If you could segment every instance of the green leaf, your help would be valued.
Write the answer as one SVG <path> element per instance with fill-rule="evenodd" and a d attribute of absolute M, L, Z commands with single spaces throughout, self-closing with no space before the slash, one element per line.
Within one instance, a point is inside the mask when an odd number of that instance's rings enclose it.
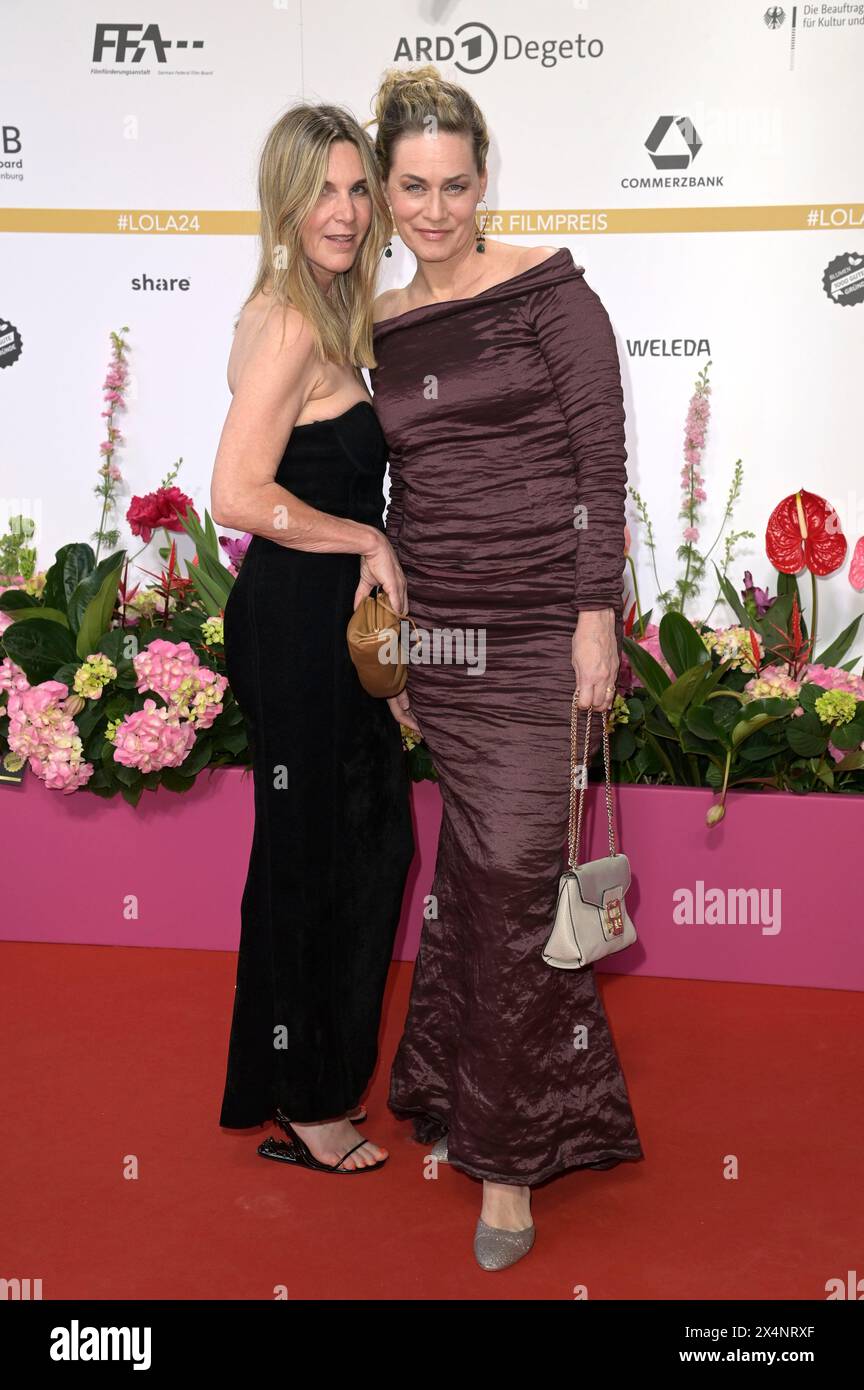
<path fill-rule="evenodd" d="M 754 733 L 783 716 L 775 714 L 758 713 L 742 720 L 733 727 L 732 734 L 732 747 L 736 748 Z"/>
<path fill-rule="evenodd" d="M 177 768 L 163 768 L 161 775 L 161 785 L 168 790 L 179 793 L 184 793 L 190 790 L 194 785 L 195 779 L 182 776 Z"/>
<path fill-rule="evenodd" d="M 853 749 L 859 747 L 864 741 L 864 724 L 854 720 L 846 724 L 834 726 L 829 735 L 831 741 L 837 748 L 846 749 Z"/>
<path fill-rule="evenodd" d="M 689 704 L 694 692 L 703 682 L 704 670 L 703 666 L 695 666 L 682 673 L 675 682 L 669 685 L 662 695 L 659 704 L 673 726 L 677 728 L 680 722 L 682 714 Z"/>
<path fill-rule="evenodd" d="M 691 707 L 703 704 L 719 685 L 722 679 L 731 666 L 732 658 L 729 658 L 712 670 L 710 663 L 703 668 L 703 683 L 694 689 L 691 701 Z"/>
<path fill-rule="evenodd" d="M 680 613 L 673 611 L 665 614 L 661 620 L 659 627 L 659 639 L 661 650 L 669 665 L 679 677 L 692 668 L 708 663 L 710 669 L 710 653 L 690 622 Z"/>
<path fill-rule="evenodd" d="M 730 747 L 730 740 L 727 732 L 717 720 L 711 707 L 704 705 L 690 706 L 686 713 L 684 722 L 686 728 L 700 739 L 710 742 L 718 743 L 725 748 Z"/>
<path fill-rule="evenodd" d="M 815 658 L 815 663 L 827 666 L 837 666 L 852 644 L 856 637 L 858 628 L 864 615 L 859 614 L 819 656 Z"/>
<path fill-rule="evenodd" d="M 626 726 L 620 726 L 614 732 L 610 745 L 610 755 L 616 761 L 626 761 L 636 752 L 636 740 L 632 731 Z"/>
<path fill-rule="evenodd" d="M 83 613 L 76 643 L 76 650 L 82 661 L 91 653 L 98 651 L 101 642 L 109 627 L 114 608 L 121 575 L 121 567 L 106 574 L 96 595 L 87 605 Z"/>
<path fill-rule="evenodd" d="M 196 734 L 196 741 L 177 770 L 184 776 L 195 776 L 205 767 L 210 760 L 212 749 L 212 743 L 205 733 Z"/>
<path fill-rule="evenodd" d="M 23 608 L 42 608 L 42 604 L 37 599 L 20 589 L 11 588 L 0 594 L 0 611 L 11 613 Z"/>
<path fill-rule="evenodd" d="M 120 550 L 100 561 L 98 565 L 80 581 L 68 600 L 67 609 L 71 626 L 76 633 L 80 630 L 84 614 L 90 604 L 98 595 L 106 577 L 115 570 L 122 571 L 126 554 L 125 550 Z M 89 650 L 97 650 L 94 646 Z"/>
<path fill-rule="evenodd" d="M 815 714 L 815 709 L 816 701 L 826 693 L 825 688 L 813 682 L 803 682 L 799 688 L 797 699 L 802 707 L 811 714 Z"/>
<path fill-rule="evenodd" d="M 14 622 L 19 623 L 26 621 L 47 620 L 60 624 L 68 629 L 69 625 L 65 611 L 42 607 L 28 608 L 19 608 L 14 613 Z"/>
<path fill-rule="evenodd" d="M 66 603 L 63 607 L 68 607 L 69 600 L 79 584 L 96 566 L 96 558 L 92 547 L 87 543 L 74 543 L 64 548 L 64 557 L 62 569 L 62 580 Z"/>
<path fill-rule="evenodd" d="M 761 742 L 755 739 L 750 739 L 738 751 L 738 756 L 745 761 L 750 762 L 760 761 L 775 756 L 783 749 L 776 743 Z"/>
<path fill-rule="evenodd" d="M 664 669 L 644 647 L 627 636 L 623 638 L 623 646 L 632 667 L 645 689 L 659 702 L 664 692 L 672 683 Z"/>
<path fill-rule="evenodd" d="M 57 669 L 67 663 L 76 662 L 76 654 L 73 636 L 67 627 L 53 621 L 37 622 L 21 622 L 16 620 L 3 634 L 4 647 L 8 655 L 24 672 L 30 685 L 35 685 L 53 678 Z"/>
<path fill-rule="evenodd" d="M 786 736 L 792 750 L 800 756 L 810 757 L 821 756 L 827 748 L 828 736 L 821 731 L 818 719 L 806 714 L 789 720 L 786 729 Z"/>
<path fill-rule="evenodd" d="M 747 611 L 737 591 L 725 575 L 721 574 L 716 562 L 713 562 L 720 587 L 726 601 L 736 614 L 740 625 L 747 629 L 754 628 L 758 630 L 757 622 L 753 620 Z"/>

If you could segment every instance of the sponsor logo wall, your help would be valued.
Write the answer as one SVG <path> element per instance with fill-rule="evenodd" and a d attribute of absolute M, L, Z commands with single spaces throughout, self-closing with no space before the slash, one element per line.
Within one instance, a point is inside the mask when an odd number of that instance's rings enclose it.
<path fill-rule="evenodd" d="M 257 150 L 274 119 L 296 100 L 339 102 L 364 121 L 383 69 L 431 61 L 470 89 L 484 109 L 492 134 L 486 234 L 524 243 L 567 245 L 610 311 L 625 379 L 630 482 L 647 499 L 655 527 L 662 589 L 674 579 L 684 419 L 698 371 L 711 361 L 712 415 L 704 466 L 708 493 L 706 534 L 720 528 L 735 460 L 743 461 L 744 481 L 734 526 L 757 532 L 729 573 L 738 588 L 748 567 L 759 585 L 773 579 L 761 542 L 767 517 L 780 498 L 799 486 L 829 496 L 851 541 L 864 533 L 864 478 L 856 404 L 864 356 L 864 110 L 859 95 L 864 43 L 864 2 L 770 6 L 742 0 L 600 0 L 596 3 L 356 4 L 338 0 L 325 7 L 284 0 L 245 7 L 191 0 L 113 11 L 100 0 L 47 0 L 39 6 L 4 5 L 0 95 L 0 384 L 3 517 L 20 510 L 34 517 L 42 566 L 62 543 L 88 537 L 98 521 L 92 490 L 100 460 L 102 388 L 112 332 L 127 326 L 131 375 L 121 463 L 129 494 L 150 491 L 180 457 L 179 484 L 204 512 L 217 443 L 230 398 L 224 375 L 234 322 L 251 282 L 255 256 Z M 820 627 L 825 638 L 852 618 L 857 598 L 848 584 L 826 585 Z M 381 288 L 409 279 L 414 261 L 394 238 L 394 257 L 382 263 Z M 643 550 L 638 573 L 647 600 L 658 588 Z"/>

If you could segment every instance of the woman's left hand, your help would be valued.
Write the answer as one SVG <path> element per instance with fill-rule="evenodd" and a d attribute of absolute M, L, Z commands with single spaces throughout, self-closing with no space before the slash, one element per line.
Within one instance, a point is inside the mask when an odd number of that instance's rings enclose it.
<path fill-rule="evenodd" d="M 616 641 L 614 608 L 581 611 L 572 640 L 572 660 L 578 692 L 577 708 L 584 709 L 608 710 L 614 701 L 614 689 L 620 662 Z"/>

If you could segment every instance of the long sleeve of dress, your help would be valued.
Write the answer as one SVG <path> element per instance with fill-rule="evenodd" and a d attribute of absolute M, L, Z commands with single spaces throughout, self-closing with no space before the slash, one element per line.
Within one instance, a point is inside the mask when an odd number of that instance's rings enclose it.
<path fill-rule="evenodd" d="M 531 297 L 530 315 L 559 405 L 566 420 L 577 476 L 577 502 L 584 511 L 578 535 L 575 569 L 575 597 L 578 610 L 613 607 L 619 615 L 623 608 L 624 532 L 627 477 L 623 397 L 619 358 L 610 319 L 599 297 L 581 276 L 537 290 Z"/>

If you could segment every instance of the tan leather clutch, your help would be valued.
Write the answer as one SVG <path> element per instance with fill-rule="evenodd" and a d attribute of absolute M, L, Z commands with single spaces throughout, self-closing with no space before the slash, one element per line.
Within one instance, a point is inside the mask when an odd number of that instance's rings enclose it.
<path fill-rule="evenodd" d="M 349 621 L 347 628 L 348 650 L 362 686 L 370 694 L 379 698 L 392 698 L 401 692 L 407 682 L 408 662 L 398 659 L 401 654 L 401 622 L 408 614 L 399 614 L 387 602 L 382 588 L 378 585 L 378 593 L 366 596 L 360 603 Z"/>

